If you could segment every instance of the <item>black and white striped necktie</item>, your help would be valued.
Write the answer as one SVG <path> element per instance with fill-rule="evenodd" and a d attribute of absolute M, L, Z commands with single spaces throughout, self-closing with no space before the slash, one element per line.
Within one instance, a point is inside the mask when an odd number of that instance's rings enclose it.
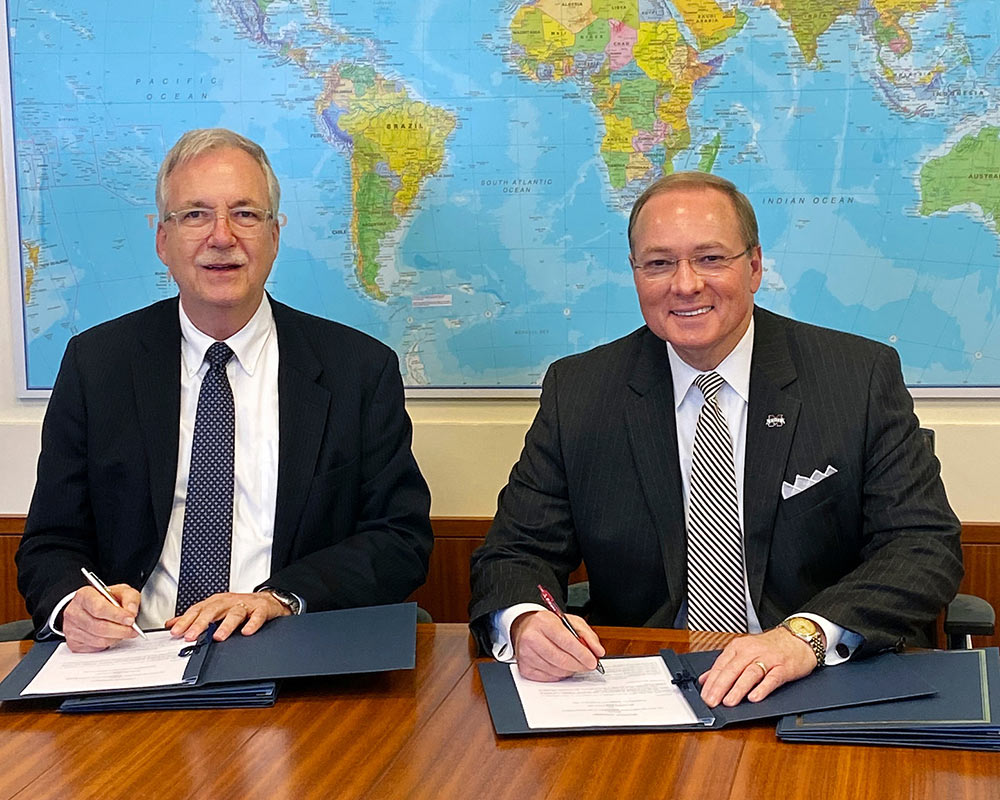
<path fill-rule="evenodd" d="M 725 382 L 716 372 L 699 375 L 694 382 L 703 393 L 705 400 L 697 421 L 693 449 L 687 519 L 688 628 L 694 630 L 747 632 L 742 532 L 740 525 L 732 442 L 726 420 L 718 402 L 717 393 Z"/>

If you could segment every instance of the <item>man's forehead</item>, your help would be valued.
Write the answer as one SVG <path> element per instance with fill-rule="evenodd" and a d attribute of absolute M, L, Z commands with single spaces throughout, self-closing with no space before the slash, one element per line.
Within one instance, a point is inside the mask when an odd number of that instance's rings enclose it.
<path fill-rule="evenodd" d="M 229 199 L 229 205 L 255 204 L 267 199 L 268 191 L 266 174 L 260 164 L 248 153 L 238 148 L 220 147 L 205 151 L 176 164 L 164 181 L 164 192 L 176 202 L 189 202 L 194 205 L 206 191 L 235 190 L 241 197 Z"/>
<path fill-rule="evenodd" d="M 218 197 L 203 194 L 185 193 L 181 190 L 175 193 L 177 202 L 187 208 L 214 208 L 220 204 Z M 240 207 L 256 207 L 262 203 L 262 199 L 252 195 L 237 195 L 224 198 L 224 205 L 231 210 Z"/>
<path fill-rule="evenodd" d="M 732 200 L 726 193 L 712 186 L 683 185 L 669 188 L 650 197 L 639 213 L 640 221 L 647 211 L 655 210 L 660 212 L 667 211 L 674 213 L 686 213 L 694 206 L 715 206 L 726 211 L 726 216 L 737 217 L 736 209 Z"/>
<path fill-rule="evenodd" d="M 678 248 L 666 236 L 659 239 L 645 243 L 636 250 L 644 255 L 654 256 L 659 255 L 673 255 Z M 709 236 L 693 244 L 684 244 L 683 250 L 698 253 L 726 249 L 731 243 Z"/>
<path fill-rule="evenodd" d="M 640 210 L 636 218 L 634 235 L 648 236 L 655 233 L 656 242 L 649 242 L 649 246 L 664 245 L 674 231 L 683 225 L 685 234 L 690 234 L 694 226 L 705 225 L 703 244 L 708 245 L 713 241 L 720 243 L 720 234 L 739 233 L 740 219 L 732 201 L 725 193 L 711 187 L 677 187 L 665 191 L 650 198 Z M 663 224 L 654 224 L 657 220 Z"/>

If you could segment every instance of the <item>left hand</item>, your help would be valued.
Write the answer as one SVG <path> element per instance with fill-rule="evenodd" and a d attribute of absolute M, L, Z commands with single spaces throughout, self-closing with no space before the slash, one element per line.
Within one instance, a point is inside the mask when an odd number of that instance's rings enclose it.
<path fill-rule="evenodd" d="M 292 612 L 267 592 L 249 593 L 219 593 L 191 606 L 183 615 L 173 617 L 164 623 L 174 637 L 182 636 L 188 641 L 195 641 L 215 620 L 222 620 L 212 637 L 216 641 L 223 641 L 242 624 L 242 634 L 248 636 L 260 629 L 269 620 Z"/>
<path fill-rule="evenodd" d="M 810 674 L 817 666 L 816 657 L 810 645 L 784 628 L 776 628 L 766 632 L 738 637 L 730 642 L 718 657 L 710 670 L 700 676 L 699 681 L 702 685 L 701 697 L 709 707 L 715 707 L 721 702 L 728 707 L 735 706 L 746 697 L 752 702 L 759 702 L 784 683 L 796 680 Z M 764 664 L 765 671 L 757 662 Z"/>

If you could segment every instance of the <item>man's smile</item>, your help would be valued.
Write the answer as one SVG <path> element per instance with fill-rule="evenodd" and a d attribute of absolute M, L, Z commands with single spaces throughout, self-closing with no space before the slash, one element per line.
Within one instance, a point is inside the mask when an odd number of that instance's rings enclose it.
<path fill-rule="evenodd" d="M 200 267 L 211 270 L 233 270 L 241 268 L 245 264 L 234 262 L 222 262 L 216 263 L 209 263 L 199 264 Z"/>
<path fill-rule="evenodd" d="M 684 317 L 692 317 L 704 314 L 712 310 L 715 306 L 705 306 L 700 308 L 692 310 L 672 310 L 672 314 Z"/>

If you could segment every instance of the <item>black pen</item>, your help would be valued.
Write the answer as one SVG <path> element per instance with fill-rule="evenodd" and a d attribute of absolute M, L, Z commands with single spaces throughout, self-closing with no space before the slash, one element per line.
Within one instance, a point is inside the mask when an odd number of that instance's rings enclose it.
<path fill-rule="evenodd" d="M 558 616 L 563 624 L 572 635 L 585 647 L 593 652 L 588 644 L 575 630 L 565 614 L 557 604 L 551 594 L 539 583 L 538 588 L 542 598 L 547 607 Z M 605 670 L 598 657 L 596 670 L 602 674 L 605 674 Z"/>

